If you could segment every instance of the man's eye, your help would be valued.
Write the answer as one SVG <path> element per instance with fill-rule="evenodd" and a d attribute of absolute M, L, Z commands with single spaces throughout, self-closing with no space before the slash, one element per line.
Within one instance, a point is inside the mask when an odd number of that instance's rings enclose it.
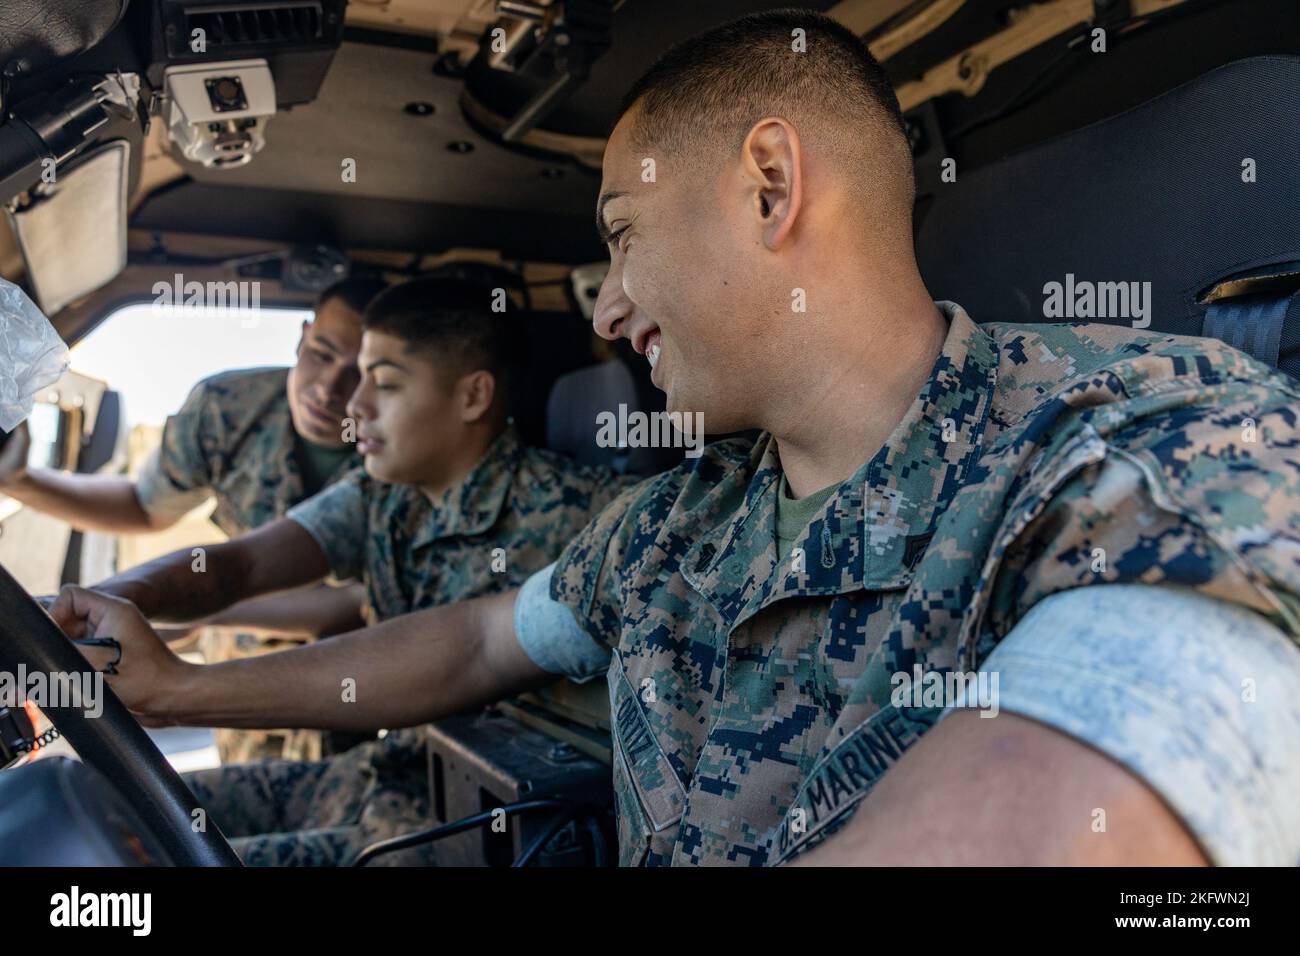
<path fill-rule="evenodd" d="M 316 360 L 324 364 L 330 362 L 333 357 L 330 353 L 318 350 L 312 350 L 312 354 Z"/>
<path fill-rule="evenodd" d="M 626 226 L 613 233 L 612 232 L 609 238 L 609 243 L 612 248 L 621 248 L 621 237 L 628 231 Z"/>
<path fill-rule="evenodd" d="M 397 385 L 389 384 L 380 384 L 376 383 L 375 388 L 380 391 L 395 391 L 399 388 Z"/>

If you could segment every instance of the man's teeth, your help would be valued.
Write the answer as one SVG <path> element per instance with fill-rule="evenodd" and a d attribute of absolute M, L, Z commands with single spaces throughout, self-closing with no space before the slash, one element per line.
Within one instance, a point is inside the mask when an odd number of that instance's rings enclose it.
<path fill-rule="evenodd" d="M 656 365 L 660 355 L 660 345 L 656 343 L 647 348 L 645 355 L 651 367 L 654 368 Z"/>

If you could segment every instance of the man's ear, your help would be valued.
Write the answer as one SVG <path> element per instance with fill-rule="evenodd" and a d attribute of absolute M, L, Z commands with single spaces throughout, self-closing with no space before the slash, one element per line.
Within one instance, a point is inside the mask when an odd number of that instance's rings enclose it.
<path fill-rule="evenodd" d="M 797 131 L 789 122 L 778 117 L 768 117 L 756 123 L 747 136 L 742 147 L 743 171 L 751 189 L 755 217 L 760 226 L 763 243 L 770 251 L 779 248 L 789 236 L 801 209 L 802 193 L 802 147 Z"/>
<path fill-rule="evenodd" d="M 311 324 L 311 320 L 304 320 L 301 327 L 301 332 L 299 341 L 295 351 L 296 356 L 300 356 L 306 341 L 307 332 Z"/>
<path fill-rule="evenodd" d="M 458 385 L 462 420 L 468 424 L 481 420 L 491 409 L 495 396 L 495 379 L 492 373 L 486 370 L 478 370 L 462 377 Z"/>

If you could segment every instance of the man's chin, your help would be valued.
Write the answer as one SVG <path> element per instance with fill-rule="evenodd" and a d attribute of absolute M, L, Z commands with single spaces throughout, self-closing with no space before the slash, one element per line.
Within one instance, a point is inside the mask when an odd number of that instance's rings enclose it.
<path fill-rule="evenodd" d="M 371 478 L 387 483 L 396 484 L 418 485 L 422 484 L 423 478 L 416 470 L 406 467 L 400 462 L 396 462 L 382 454 L 377 455 L 372 453 L 364 456 L 364 469 Z"/>
<path fill-rule="evenodd" d="M 736 414 L 735 408 L 699 400 L 698 395 L 693 395 L 685 391 L 669 393 L 666 403 L 666 410 L 671 413 L 680 413 L 684 418 L 690 416 L 693 426 L 701 429 L 709 435 L 721 435 L 759 427 L 751 421 L 749 416 Z"/>
<path fill-rule="evenodd" d="M 382 457 L 371 454 L 367 454 L 364 458 L 364 469 L 369 476 L 377 480 L 387 482 L 401 482 L 400 477 L 395 477 L 394 469 L 388 464 L 383 461 Z"/>
<path fill-rule="evenodd" d="M 688 389 L 673 388 L 671 382 L 666 392 L 665 408 L 667 412 L 693 416 L 697 413 L 703 413 L 705 422 L 711 427 L 711 416 L 705 403 L 699 401 L 697 396 L 693 396 Z"/>
<path fill-rule="evenodd" d="M 295 429 L 300 437 L 316 445 L 333 448 L 341 448 L 349 443 L 342 440 L 342 425 L 335 429 L 323 428 L 311 423 L 295 423 Z"/>

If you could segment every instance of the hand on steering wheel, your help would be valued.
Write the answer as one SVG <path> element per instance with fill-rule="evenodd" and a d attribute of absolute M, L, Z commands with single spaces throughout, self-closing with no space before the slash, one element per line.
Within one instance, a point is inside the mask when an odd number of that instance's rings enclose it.
<path fill-rule="evenodd" d="M 193 665 L 183 661 L 170 651 L 135 606 L 130 601 L 73 585 L 65 585 L 49 610 L 50 615 L 68 637 L 75 640 L 113 638 L 119 647 L 79 644 L 77 648 L 91 665 L 105 674 L 105 680 L 130 711 L 148 726 L 166 726 L 173 722 L 166 717 L 165 700 Z"/>
<path fill-rule="evenodd" d="M 41 709 L 88 767 L 102 775 L 135 812 L 172 862 L 184 866 L 240 866 L 239 859 L 221 833 L 218 822 L 203 816 L 206 826 L 194 826 L 199 805 L 192 792 L 117 696 L 123 681 L 134 688 L 152 672 L 155 679 L 172 682 L 188 666 L 170 656 L 132 606 L 121 600 L 72 588 L 56 601 L 63 624 L 76 634 L 115 638 L 122 646 L 123 655 L 113 684 L 103 696 L 101 713 L 91 716 L 79 702 L 52 701 Z M 0 566 L 0 670 L 56 675 L 85 673 L 87 657 L 103 664 L 117 655 L 107 648 L 94 648 L 84 657 L 50 616 L 28 595 L 7 570 Z"/>

